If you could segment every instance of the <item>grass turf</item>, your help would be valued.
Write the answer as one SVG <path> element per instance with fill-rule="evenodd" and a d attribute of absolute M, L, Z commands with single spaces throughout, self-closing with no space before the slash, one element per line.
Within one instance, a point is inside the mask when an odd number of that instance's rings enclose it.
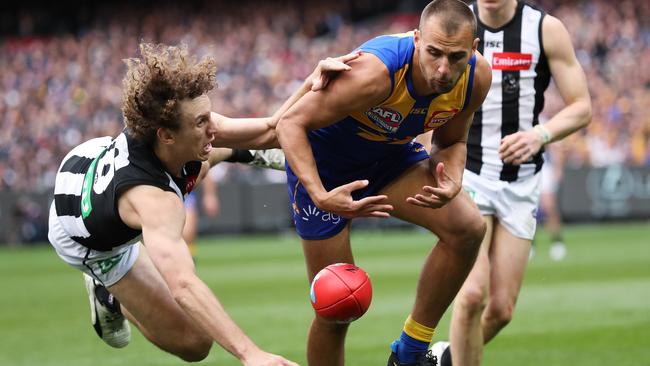
<path fill-rule="evenodd" d="M 514 365 L 650 365 L 650 225 L 643 223 L 578 226 L 568 226 L 564 233 L 570 252 L 566 260 L 556 263 L 548 259 L 548 237 L 540 231 L 536 258 L 530 263 L 514 320 L 486 349 L 484 365 Z M 0 249 L 0 365 L 14 366 L 83 365 L 181 365 L 182 361 L 159 350 L 148 342 L 135 329 L 132 344 L 121 350 L 112 349 L 99 340 L 90 326 L 88 305 L 80 274 L 60 261 L 48 245 L 34 248 Z M 304 352 L 307 329 L 311 319 L 308 289 L 299 241 L 294 234 L 274 236 L 232 236 L 207 239 L 199 242 L 197 272 L 217 294 L 229 313 L 260 346 L 306 365 Z M 412 304 L 417 274 L 434 237 L 419 231 L 357 232 L 352 237 L 357 263 L 369 272 L 373 281 L 374 296 L 370 311 L 352 326 L 347 339 L 347 365 L 384 365 L 388 355 L 388 344 L 400 334 L 402 324 Z M 238 361 L 216 345 L 204 364 L 239 365 Z M 440 324 L 435 340 L 447 338 L 448 314 Z"/>

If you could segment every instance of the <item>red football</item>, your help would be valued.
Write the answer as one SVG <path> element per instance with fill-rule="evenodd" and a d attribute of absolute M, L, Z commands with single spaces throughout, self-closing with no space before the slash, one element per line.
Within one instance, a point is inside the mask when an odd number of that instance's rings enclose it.
<path fill-rule="evenodd" d="M 372 298 L 372 288 L 370 279 L 364 270 L 352 264 L 340 263 L 336 263 L 328 266 L 321 270 L 315 277 L 311 285 L 310 295 L 313 308 L 316 310 L 317 314 L 325 318 L 341 322 L 351 322 L 362 316 L 369 308 Z"/>

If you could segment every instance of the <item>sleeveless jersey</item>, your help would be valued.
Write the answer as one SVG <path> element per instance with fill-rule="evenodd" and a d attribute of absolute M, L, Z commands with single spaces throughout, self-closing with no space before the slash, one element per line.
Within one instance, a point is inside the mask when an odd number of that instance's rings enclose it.
<path fill-rule="evenodd" d="M 492 66 L 492 84 L 488 94 L 480 109 L 476 112 L 469 134 L 467 147 L 468 151 L 466 166 L 468 170 L 490 179 L 508 181 L 514 181 L 531 176 L 539 171 L 543 163 L 542 151 L 520 166 L 503 163 L 499 156 L 498 151 L 502 137 L 516 132 L 529 130 L 539 123 L 538 118 L 544 104 L 544 92 L 549 85 L 550 73 L 542 42 L 542 21 L 546 13 L 524 2 L 519 2 L 513 19 L 498 29 L 491 28 L 478 21 L 479 50 Z M 477 3 L 470 6 L 479 18 Z"/>
<path fill-rule="evenodd" d="M 329 126 L 309 132 L 309 138 L 317 163 L 322 159 L 320 151 L 326 151 L 327 160 L 363 167 L 398 153 L 419 134 L 440 127 L 451 119 L 467 105 L 471 95 L 476 58 L 472 56 L 456 86 L 448 93 L 419 96 L 415 93 L 411 74 L 414 50 L 413 32 L 400 34 L 380 36 L 370 40 L 359 47 L 359 50 L 376 55 L 387 67 L 391 78 L 392 88 L 390 95 L 382 103 L 367 110 L 356 112 Z"/>
<path fill-rule="evenodd" d="M 73 240 L 88 248 L 101 251 L 107 251 L 113 248 L 139 239 L 142 231 L 128 227 L 119 217 L 117 206 L 118 195 L 129 187 L 137 185 L 149 185 L 158 187 L 166 191 L 175 192 L 181 199 L 192 190 L 201 168 L 201 161 L 192 161 L 185 165 L 182 177 L 175 177 L 166 172 L 162 164 L 149 146 L 133 138 L 125 130 L 114 139 L 107 137 L 92 139 L 74 148 L 64 159 L 57 173 L 54 194 L 54 202 L 57 216 L 63 228 Z"/>

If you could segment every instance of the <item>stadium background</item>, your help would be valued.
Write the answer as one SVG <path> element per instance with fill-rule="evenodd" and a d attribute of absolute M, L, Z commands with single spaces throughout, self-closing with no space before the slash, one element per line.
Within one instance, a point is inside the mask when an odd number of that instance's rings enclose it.
<path fill-rule="evenodd" d="M 86 318 L 87 308 L 78 274 L 58 261 L 49 246 L 36 246 L 46 241 L 46 215 L 58 163 L 70 148 L 89 138 L 115 134 L 121 129 L 120 90 L 125 58 L 135 56 L 139 40 L 176 44 L 182 41 L 200 55 L 213 54 L 218 61 L 218 89 L 211 93 L 214 109 L 232 117 L 267 116 L 295 89 L 319 59 L 348 52 L 374 35 L 407 31 L 417 26 L 418 12 L 428 1 L 349 0 L 345 1 L 130 1 L 83 2 L 66 0 L 53 3 L 27 0 L 0 4 L 0 242 L 14 248 L 0 250 L 0 365 L 180 364 L 173 357 L 161 354 L 139 337 L 126 351 L 107 350 L 94 336 Z M 565 22 L 588 78 L 594 113 L 590 126 L 560 144 L 568 159 L 560 192 L 560 205 L 567 221 L 592 224 L 569 225 L 565 234 L 570 253 L 567 260 L 557 264 L 542 256 L 532 261 L 515 323 L 489 349 L 486 364 L 604 365 L 609 364 L 650 365 L 650 253 L 648 221 L 650 212 L 650 68 L 644 62 L 650 58 L 650 1 L 547 0 L 535 2 Z M 200 244 L 198 270 L 252 337 L 271 349 L 304 362 L 304 334 L 310 314 L 304 293 L 307 287 L 298 242 L 291 228 L 282 173 L 223 163 L 215 171 L 223 204 L 218 219 L 202 219 L 200 229 L 205 234 L 239 234 L 206 238 Z M 385 363 L 386 344 L 396 333 L 410 304 L 417 269 L 432 238 L 392 220 L 366 220 L 357 225 L 365 228 L 353 238 L 359 263 L 370 272 L 377 287 L 374 306 L 350 337 L 351 364 L 368 365 Z M 562 106 L 552 87 L 547 93 L 547 117 Z M 216 350 L 206 363 L 235 364 L 225 353 Z M 541 229 L 539 244 L 549 241 Z M 443 323 L 439 336 L 447 334 Z"/>

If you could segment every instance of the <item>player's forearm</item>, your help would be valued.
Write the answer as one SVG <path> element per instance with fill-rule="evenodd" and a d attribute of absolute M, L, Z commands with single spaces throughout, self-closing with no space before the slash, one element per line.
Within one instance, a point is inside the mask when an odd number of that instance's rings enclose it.
<path fill-rule="evenodd" d="M 190 316 L 221 346 L 240 360 L 244 358 L 246 354 L 258 348 L 233 321 L 209 288 L 197 277 L 193 275 L 188 275 L 185 277 L 177 278 L 174 284 L 170 285 L 174 298 L 184 310 Z"/>
<path fill-rule="evenodd" d="M 266 149 L 279 148 L 279 145 L 276 132 L 275 130 L 275 126 L 267 128 L 267 130 L 255 137 L 241 143 L 236 146 L 236 148 L 245 149 Z M 270 118 L 265 118 L 265 123 L 269 124 Z"/>
<path fill-rule="evenodd" d="M 280 121 L 277 128 L 278 139 L 283 150 L 286 158 L 292 170 L 316 204 L 321 196 L 326 191 L 319 176 L 312 149 L 308 139 L 306 130 L 294 122 L 283 117 Z"/>
<path fill-rule="evenodd" d="M 455 182 L 461 183 L 466 161 L 466 156 L 467 152 L 466 143 L 460 141 L 443 148 L 440 148 L 434 144 L 431 149 L 430 160 L 434 168 L 438 162 L 443 162 L 445 165 L 445 170 L 448 176 Z"/>
<path fill-rule="evenodd" d="M 586 98 L 583 98 L 568 105 L 557 113 L 553 118 L 543 125 L 548 131 L 549 135 L 549 139 L 548 143 L 561 140 L 576 131 L 588 125 L 591 120 L 592 112 L 590 99 Z"/>
<path fill-rule="evenodd" d="M 162 227 L 151 226 L 143 226 L 143 240 L 148 249 L 151 259 L 167 284 L 174 299 L 185 312 L 189 316 L 215 341 L 232 354 L 241 359 L 249 352 L 255 351 L 257 347 L 232 320 L 207 285 L 196 276 L 192 259 L 186 244 L 180 236 L 182 225 L 173 225 L 180 220 L 159 223 Z"/>
<path fill-rule="evenodd" d="M 209 168 L 213 167 L 217 164 L 227 159 L 232 156 L 233 149 L 229 148 L 213 148 L 210 152 L 208 159 Z M 205 178 L 205 174 L 207 174 L 207 169 L 205 173 L 202 177 L 204 180 L 203 184 L 205 185 L 207 181 Z"/>
<path fill-rule="evenodd" d="M 257 149 L 277 147 L 277 140 L 275 135 L 274 126 L 272 126 L 270 117 L 262 118 L 229 118 L 212 112 L 212 118 L 217 127 L 212 145 L 216 147 L 243 148 Z"/>
<path fill-rule="evenodd" d="M 269 121 L 270 126 L 274 128 L 277 124 L 284 113 L 300 99 L 304 95 L 311 90 L 312 82 L 315 72 L 314 70 L 305 80 L 302 84 L 283 104 L 270 118 Z"/>

